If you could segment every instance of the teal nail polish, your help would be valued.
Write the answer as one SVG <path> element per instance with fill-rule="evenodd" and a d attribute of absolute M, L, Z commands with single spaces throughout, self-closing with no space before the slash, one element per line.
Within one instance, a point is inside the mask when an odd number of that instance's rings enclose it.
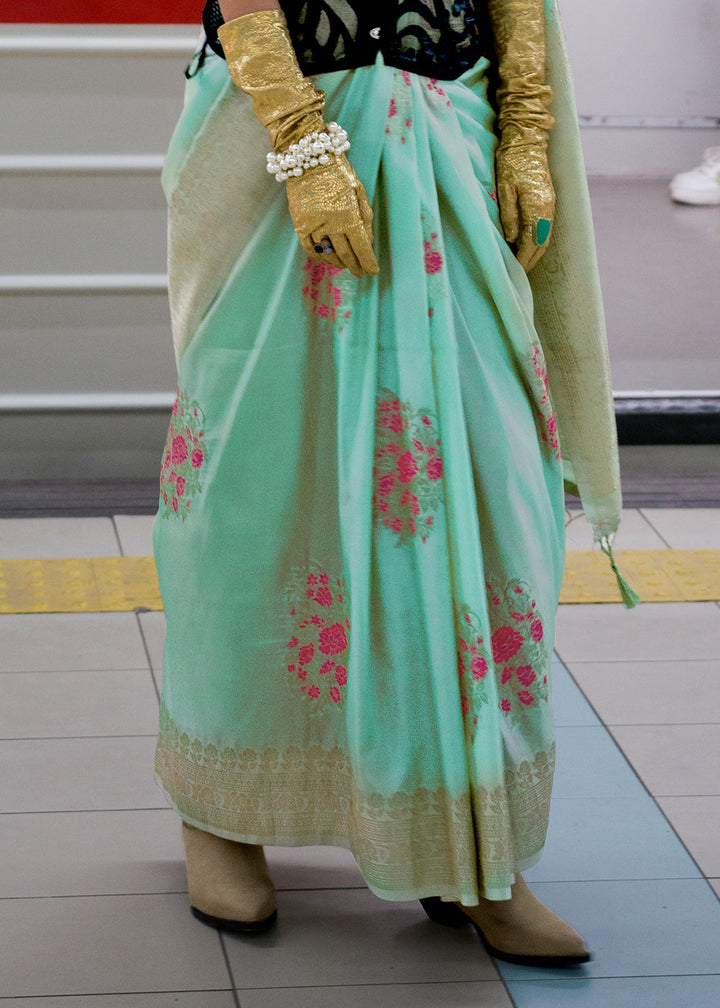
<path fill-rule="evenodd" d="M 535 228 L 535 240 L 537 245 L 541 246 L 545 244 L 549 238 L 551 227 L 551 221 L 545 218 L 540 218 L 537 222 Z"/>

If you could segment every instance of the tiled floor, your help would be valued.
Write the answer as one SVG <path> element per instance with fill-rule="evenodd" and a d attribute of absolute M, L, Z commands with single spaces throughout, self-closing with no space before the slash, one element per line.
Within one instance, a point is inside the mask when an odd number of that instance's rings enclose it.
<path fill-rule="evenodd" d="M 451 933 L 428 923 L 417 905 L 383 903 L 370 894 L 348 853 L 330 848 L 274 849 L 269 854 L 279 894 L 281 921 L 276 931 L 250 940 L 218 935 L 189 916 L 177 822 L 152 782 L 152 763 L 163 636 L 162 613 L 0 616 L 0 1004 L 48 1008 L 410 1008 L 606 1008 L 704 1008 L 720 1004 L 720 902 L 720 816 L 720 607 L 713 603 L 645 604 L 631 613 L 616 605 L 562 606 L 559 619 L 554 684 L 559 759 L 547 855 L 528 876 L 538 896 L 575 923 L 593 948 L 594 960 L 586 968 L 560 973 L 494 965 L 469 929 Z M 149 554 L 151 518 L 0 520 L 0 555 L 6 558 Z M 720 510 L 662 510 L 628 511 L 618 542 L 619 549 L 720 548 Z M 570 526 L 570 549 L 591 547 L 578 521 Z"/>

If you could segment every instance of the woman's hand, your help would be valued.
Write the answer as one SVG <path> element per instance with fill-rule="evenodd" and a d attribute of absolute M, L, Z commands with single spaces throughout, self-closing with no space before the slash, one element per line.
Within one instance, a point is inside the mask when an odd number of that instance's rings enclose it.
<path fill-rule="evenodd" d="M 375 275 L 380 271 L 372 248 L 372 226 L 373 215 L 364 189 L 344 154 L 332 158 L 332 163 L 309 169 L 300 177 L 287 178 L 287 198 L 292 219 L 302 247 L 316 260 L 330 263 L 341 268 L 348 268 L 354 276 Z M 332 243 L 333 253 L 317 252 L 316 248 L 325 238 Z"/>
<path fill-rule="evenodd" d="M 516 257 L 527 273 L 536 264 L 545 252 L 551 234 L 555 203 L 555 195 L 548 167 L 546 153 L 543 145 L 528 144 L 515 146 L 505 146 L 501 143 L 496 154 L 496 177 L 498 200 L 504 235 L 509 244 L 516 243 Z"/>

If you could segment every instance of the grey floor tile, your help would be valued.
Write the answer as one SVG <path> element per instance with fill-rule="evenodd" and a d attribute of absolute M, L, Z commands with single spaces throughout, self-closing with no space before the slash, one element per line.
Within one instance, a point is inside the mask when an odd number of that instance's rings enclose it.
<path fill-rule="evenodd" d="M 0 898 L 77 896 L 118 894 L 182 892 L 187 888 L 178 816 L 168 809 L 134 811 L 5 814 L 0 816 Z"/>
<path fill-rule="evenodd" d="M 613 727 L 612 732 L 626 756 L 652 794 L 664 796 L 720 795 L 720 724 L 702 725 L 646 725 Z"/>
<path fill-rule="evenodd" d="M 569 662 L 571 673 L 605 724 L 618 725 L 632 724 L 695 723 L 720 720 L 720 657 L 712 660 L 614 662 Z"/>
<path fill-rule="evenodd" d="M 4 901 L 0 918 L 0 946 L 4 950 L 0 970 L 0 988 L 6 995 L 31 997 L 109 993 L 147 993 L 155 991 L 227 989 L 229 979 L 217 933 L 194 920 L 188 911 L 185 895 L 137 895 L 51 899 L 24 899 Z"/>
<path fill-rule="evenodd" d="M 0 620 L 0 672 L 33 671 L 76 671 L 81 670 L 147 668 L 148 663 L 134 613 L 45 613 L 33 614 L 1 615 Z"/>
<path fill-rule="evenodd" d="M 626 760 L 609 734 L 602 726 L 585 726 L 581 727 L 560 727 L 556 729 L 557 749 L 557 759 L 553 795 L 557 798 L 640 798 L 646 794 L 645 789 L 629 768 Z"/>
<path fill-rule="evenodd" d="M 720 797 L 668 797 L 659 799 L 660 806 L 705 875 L 715 877 L 720 876 Z"/>
<path fill-rule="evenodd" d="M 156 734 L 158 717 L 157 699 L 151 672 L 147 670 L 103 670 L 74 672 L 34 672 L 4 673 L 0 683 L 3 701 L 0 707 L 0 739 Z"/>
<path fill-rule="evenodd" d="M 704 879 L 679 879 L 535 884 L 533 888 L 538 898 L 575 926 L 585 939 L 594 956 L 590 963 L 572 970 L 546 970 L 498 963 L 500 971 L 509 983 L 511 992 L 514 981 L 606 977 L 686 976 L 717 973 L 720 942 L 720 905 Z"/>
<path fill-rule="evenodd" d="M 669 509 L 659 508 L 657 509 L 644 509 L 643 513 L 647 520 L 660 535 L 675 549 L 720 549 L 720 508 Z"/>
<path fill-rule="evenodd" d="M 585 798 L 553 798 L 547 842 L 543 857 L 539 864 L 524 874 L 528 882 L 579 881 L 667 878 L 698 878 L 699 871 L 652 798 L 644 792 L 628 798 L 603 798 L 596 795 Z"/>
<path fill-rule="evenodd" d="M 720 650 L 720 609 L 712 602 L 696 603 L 644 603 L 630 611 L 616 604 L 564 605 L 559 607 L 555 650 L 567 665 L 577 661 L 629 661 L 716 660 Z"/>
<path fill-rule="evenodd" d="M 634 550 L 645 549 L 668 549 L 667 544 L 638 509 L 623 509 L 621 524 L 614 542 L 614 548 L 621 550 L 626 549 Z M 571 511 L 573 519 L 567 527 L 566 534 L 566 549 L 571 550 L 584 550 L 599 549 L 599 545 L 593 542 L 593 534 L 592 529 L 580 511 Z"/>
<path fill-rule="evenodd" d="M 472 929 L 450 930 L 431 924 L 424 915 L 419 903 L 390 903 L 380 900 L 368 890 L 348 890 L 289 892 L 279 894 L 279 923 L 274 931 L 250 941 L 230 936 L 225 941 L 237 988 L 245 989 L 276 987 L 317 987 L 319 975 L 324 986 L 497 980 L 497 973 Z"/>
<path fill-rule="evenodd" d="M 96 994 L 84 996 L 69 996 L 29 998 L 0 998 L 0 1008 L 237 1008 L 232 990 L 182 992 L 172 991 L 153 994 Z"/>
<path fill-rule="evenodd" d="M 513 1004 L 501 982 L 496 981 L 477 983 L 458 982 L 414 984 L 399 983 L 391 985 L 381 984 L 294 988 L 258 990 L 239 990 L 241 1008 L 379 1008 L 469 1008 L 513 1008 Z"/>
<path fill-rule="evenodd" d="M 558 660 L 554 660 L 552 666 L 552 698 L 554 722 L 556 726 L 595 726 L 599 724 L 598 718 L 579 688 L 563 664 Z"/>
<path fill-rule="evenodd" d="M 132 808 L 164 808 L 166 804 L 153 779 L 153 769 L 155 740 L 149 737 L 137 737 L 36 740 L 16 740 L 0 742 L 0 766 L 13 768 L 11 774 L 0 774 L 0 809 L 4 812 L 34 812 L 106 810 Z"/>
<path fill-rule="evenodd" d="M 712 878 L 708 880 L 710 883 L 717 896 L 720 898 L 720 877 L 716 878 Z"/>
<path fill-rule="evenodd" d="M 153 555 L 152 533 L 154 520 L 154 515 L 116 515 L 113 519 L 122 550 L 124 556 L 149 556 Z"/>
<path fill-rule="evenodd" d="M 365 887 L 365 882 L 351 853 L 341 848 L 313 846 L 303 847 L 281 847 L 267 846 L 266 853 L 274 884 L 278 890 L 290 890 Z"/>
<path fill-rule="evenodd" d="M 0 557 L 7 559 L 117 556 L 121 553 L 111 518 L 103 517 L 57 517 L 53 518 L 0 518 Z"/>
<path fill-rule="evenodd" d="M 631 1008 L 713 1008 L 720 1003 L 720 975 L 704 976 L 667 976 L 632 978 L 550 980 L 514 981 L 509 985 L 516 1008 Z"/>

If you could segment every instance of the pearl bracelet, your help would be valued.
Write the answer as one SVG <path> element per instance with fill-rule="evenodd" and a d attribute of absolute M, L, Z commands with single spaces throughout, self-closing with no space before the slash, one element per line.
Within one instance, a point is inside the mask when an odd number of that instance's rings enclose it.
<path fill-rule="evenodd" d="M 301 177 L 306 170 L 329 163 L 331 154 L 340 155 L 350 148 L 347 132 L 334 122 L 330 122 L 326 127 L 326 131 L 318 133 L 314 132 L 301 138 L 297 143 L 291 144 L 285 152 L 279 154 L 272 152 L 267 154 L 267 171 L 275 175 L 276 180 L 282 182 L 291 177 Z"/>

